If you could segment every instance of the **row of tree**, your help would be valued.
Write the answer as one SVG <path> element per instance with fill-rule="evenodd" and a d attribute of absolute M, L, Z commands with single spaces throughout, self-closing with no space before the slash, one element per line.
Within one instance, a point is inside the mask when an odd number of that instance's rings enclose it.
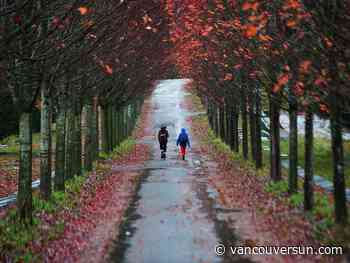
<path fill-rule="evenodd" d="M 263 112 L 267 112 L 270 120 L 270 171 L 272 180 L 276 181 L 281 180 L 280 127 L 279 119 L 281 110 L 288 111 L 290 120 L 289 135 L 289 193 L 298 191 L 297 177 L 298 165 L 298 139 L 297 116 L 298 112 L 305 112 L 305 167 L 304 190 L 304 209 L 311 210 L 314 205 L 313 156 L 313 118 L 315 114 L 330 119 L 333 162 L 335 213 L 336 222 L 346 224 L 348 217 L 345 188 L 343 141 L 342 134 L 344 121 L 343 116 L 349 110 L 350 96 L 349 90 L 350 66 L 350 7 L 348 2 L 340 0 L 318 1 L 286 0 L 270 1 L 250 0 L 178 1 L 168 0 L 167 11 L 172 20 L 170 38 L 174 48 L 173 60 L 181 74 L 194 80 L 199 93 L 207 105 L 210 122 L 219 135 L 238 153 L 240 143 L 238 131 L 239 119 L 242 127 L 242 154 L 247 160 L 250 140 L 252 157 L 258 169 L 262 166 L 261 123 Z"/>
<path fill-rule="evenodd" d="M 54 190 L 64 191 L 65 181 L 73 176 L 81 174 L 82 170 L 90 171 L 98 155 L 99 143 L 104 151 L 111 151 L 130 131 L 140 110 L 140 102 L 151 86 L 153 78 L 163 72 L 167 32 L 167 19 L 164 15 L 164 5 L 155 1 L 117 1 L 109 0 L 95 1 L 73 0 L 18 0 L 14 1 L 1 1 L 0 12 L 0 88 L 10 94 L 19 116 L 20 162 L 17 203 L 19 219 L 25 223 L 32 223 L 32 132 L 31 121 L 33 109 L 39 108 L 41 112 L 41 147 L 40 152 L 41 178 L 40 191 L 43 198 L 49 198 L 51 194 L 51 174 L 54 169 Z M 53 124 L 55 128 L 55 142 L 52 148 Z"/>

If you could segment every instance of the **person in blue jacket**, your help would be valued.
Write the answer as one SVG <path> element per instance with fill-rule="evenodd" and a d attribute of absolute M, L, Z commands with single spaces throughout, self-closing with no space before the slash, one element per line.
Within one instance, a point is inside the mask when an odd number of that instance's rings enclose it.
<path fill-rule="evenodd" d="M 180 133 L 177 139 L 176 145 L 179 146 L 180 144 L 180 152 L 183 160 L 185 160 L 186 150 L 186 146 L 191 147 L 190 144 L 189 136 L 188 135 L 185 128 L 182 128 Z"/>

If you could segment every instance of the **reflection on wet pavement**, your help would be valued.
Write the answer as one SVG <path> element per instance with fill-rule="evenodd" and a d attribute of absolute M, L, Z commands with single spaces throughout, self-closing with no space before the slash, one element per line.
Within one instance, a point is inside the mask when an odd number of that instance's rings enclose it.
<path fill-rule="evenodd" d="M 245 259 L 237 258 L 219 257 L 215 255 L 214 249 L 217 244 L 222 243 L 234 244 L 235 238 L 232 231 L 228 230 L 224 221 L 219 220 L 225 214 L 239 213 L 239 211 L 226 211 L 218 206 L 214 201 L 217 194 L 213 189 L 208 189 L 206 178 L 199 173 L 202 165 L 201 157 L 190 152 L 186 162 L 179 159 L 175 143 L 177 134 L 182 127 L 189 128 L 186 118 L 197 113 L 189 112 L 179 106 L 184 100 L 185 93 L 183 89 L 186 80 L 166 80 L 159 83 L 152 96 L 153 110 L 153 128 L 155 136 L 161 125 L 166 124 L 170 135 L 166 160 L 161 160 L 158 143 L 153 138 L 145 138 L 144 143 L 149 143 L 153 148 L 152 158 L 143 166 L 112 167 L 114 169 L 139 170 L 143 171 L 144 175 L 132 205 L 128 209 L 117 244 L 110 258 L 110 262 L 139 263 L 160 263 L 229 262 L 251 262 Z"/>

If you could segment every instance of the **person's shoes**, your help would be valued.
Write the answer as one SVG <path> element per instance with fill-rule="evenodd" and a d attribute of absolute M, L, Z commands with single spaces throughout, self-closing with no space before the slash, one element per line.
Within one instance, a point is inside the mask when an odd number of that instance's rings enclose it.
<path fill-rule="evenodd" d="M 185 155 L 183 155 L 182 159 L 185 160 Z"/>

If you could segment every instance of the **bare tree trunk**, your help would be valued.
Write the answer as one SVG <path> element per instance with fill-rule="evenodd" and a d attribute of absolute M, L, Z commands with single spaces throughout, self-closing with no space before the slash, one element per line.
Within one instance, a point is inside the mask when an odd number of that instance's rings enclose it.
<path fill-rule="evenodd" d="M 118 126 L 117 120 L 117 116 L 116 109 L 113 105 L 111 108 L 112 123 L 111 128 L 111 132 L 113 143 L 113 149 L 118 145 L 117 130 L 117 124 Z"/>
<path fill-rule="evenodd" d="M 256 119 L 256 113 L 253 111 L 255 110 L 254 107 L 255 103 L 254 99 L 254 95 L 255 94 L 251 93 L 251 98 L 249 101 L 249 121 L 250 135 L 251 157 L 253 161 L 256 161 L 256 128 L 255 126 L 256 122 L 255 117 Z"/>
<path fill-rule="evenodd" d="M 64 191 L 65 189 L 65 127 L 66 113 L 66 109 L 64 103 L 60 102 L 60 103 L 56 120 L 56 153 L 55 166 L 54 189 L 57 191 Z"/>
<path fill-rule="evenodd" d="M 220 122 L 219 120 L 220 126 L 220 137 L 222 141 L 225 141 L 225 117 L 224 106 L 220 106 L 222 107 L 219 107 L 219 116 Z"/>
<path fill-rule="evenodd" d="M 261 130 L 261 100 L 259 92 L 259 88 L 258 86 L 256 91 L 255 98 L 255 110 L 256 116 L 255 121 L 256 121 L 255 125 L 256 137 L 256 160 L 255 164 L 257 169 L 263 168 L 262 167 L 263 163 L 262 162 L 262 149 Z"/>
<path fill-rule="evenodd" d="M 248 158 L 248 131 L 247 112 L 246 95 L 245 91 L 242 90 L 241 107 L 242 125 L 242 148 L 243 158 L 247 160 Z"/>
<path fill-rule="evenodd" d="M 228 105 L 227 108 L 227 112 L 226 116 L 227 122 L 227 143 L 230 147 L 232 151 L 233 149 L 233 109 L 232 105 Z"/>
<path fill-rule="evenodd" d="M 296 193 L 298 190 L 298 138 L 297 115 L 297 106 L 296 102 L 294 98 L 290 98 L 289 105 L 289 178 L 288 183 L 289 181 L 289 187 L 288 187 L 290 195 L 291 194 Z"/>
<path fill-rule="evenodd" d="M 212 130 L 214 129 L 213 120 L 213 107 L 212 102 L 210 99 L 208 102 L 208 113 L 210 128 L 211 126 Z"/>
<path fill-rule="evenodd" d="M 108 124 L 107 126 L 108 120 L 108 110 L 105 106 L 101 106 L 100 108 L 101 116 L 101 136 L 102 152 L 106 153 L 109 151 L 108 146 Z"/>
<path fill-rule="evenodd" d="M 333 168 L 334 197 L 335 203 L 335 212 L 336 222 L 344 225 L 348 223 L 348 215 L 346 201 L 346 194 L 345 190 L 346 184 L 345 185 L 344 166 L 343 141 L 342 136 L 342 129 L 340 121 L 340 111 L 338 103 L 339 103 L 338 98 L 336 94 L 331 94 L 330 97 L 331 102 L 330 113 L 331 136 L 332 146 Z"/>
<path fill-rule="evenodd" d="M 17 211 L 19 218 L 22 223 L 28 224 L 32 224 L 32 141 L 31 112 L 23 112 L 20 117 L 19 126 L 20 153 L 20 159 L 19 174 L 18 183 L 17 206 Z"/>
<path fill-rule="evenodd" d="M 313 177 L 313 114 L 310 109 L 308 109 L 305 114 L 305 167 L 304 190 L 304 209 L 306 210 L 310 210 L 313 208 L 314 204 Z"/>
<path fill-rule="evenodd" d="M 52 186 L 51 187 L 52 182 L 51 177 L 52 169 L 51 155 L 52 151 L 51 136 L 51 122 L 52 124 L 51 105 L 50 98 L 47 90 L 45 85 L 43 86 L 41 92 L 41 133 L 40 156 L 40 194 L 42 198 L 47 199 L 51 196 Z M 46 83 L 42 84 L 46 85 Z"/>
<path fill-rule="evenodd" d="M 74 137 L 75 119 L 74 111 L 71 104 L 69 108 L 66 113 L 66 133 L 65 131 L 66 139 L 66 144 L 65 151 L 66 149 L 65 162 L 65 175 L 66 179 L 68 179 L 72 178 L 74 174 L 73 169 L 74 149 Z"/>
<path fill-rule="evenodd" d="M 217 136 L 219 136 L 219 126 L 218 117 L 218 113 L 216 104 L 214 104 L 214 125 L 215 123 L 214 127 L 216 129 L 214 129 L 216 137 Z"/>
<path fill-rule="evenodd" d="M 84 109 L 85 121 L 83 129 L 84 145 L 84 170 L 90 172 L 88 171 L 92 171 L 93 162 L 92 149 L 92 117 L 93 119 L 92 112 L 92 103 L 93 102 L 88 99 L 87 99 L 85 104 L 84 105 Z"/>
<path fill-rule="evenodd" d="M 74 160 L 73 166 L 74 164 L 74 174 L 78 176 L 80 176 L 82 171 L 82 143 L 81 118 L 81 105 L 79 104 L 76 109 L 75 115 L 75 119 L 74 124 L 75 124 L 74 131 L 74 152 L 75 150 L 74 157 L 75 155 Z"/>
<path fill-rule="evenodd" d="M 97 102 L 95 98 L 93 101 L 92 109 L 91 124 L 91 148 L 92 150 L 91 155 L 92 161 L 95 161 L 97 159 L 98 147 L 98 134 L 97 115 Z"/>
<path fill-rule="evenodd" d="M 234 140 L 234 151 L 237 153 L 239 153 L 239 145 L 240 147 L 239 139 L 240 141 L 239 134 L 239 106 L 237 105 L 233 107 L 235 108 L 233 116 L 234 116 L 233 128 Z"/>
<path fill-rule="evenodd" d="M 279 117 L 280 115 L 279 102 L 270 97 L 270 124 L 271 136 L 270 134 L 271 140 L 271 157 L 270 155 L 271 165 L 270 170 L 271 174 L 271 178 L 274 182 L 275 181 L 281 180 L 281 170 L 280 149 L 280 130 Z"/>

